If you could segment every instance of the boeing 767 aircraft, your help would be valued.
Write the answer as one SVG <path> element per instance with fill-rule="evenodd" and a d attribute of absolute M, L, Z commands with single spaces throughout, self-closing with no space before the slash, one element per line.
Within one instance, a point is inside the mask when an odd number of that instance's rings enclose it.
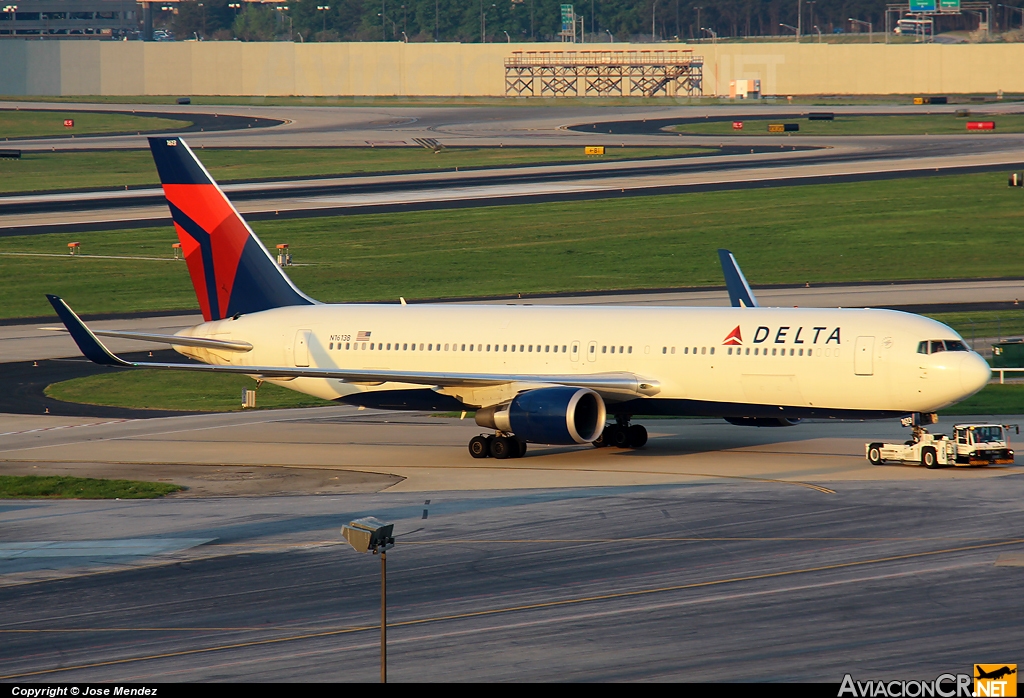
<path fill-rule="evenodd" d="M 205 322 L 172 335 L 89 330 L 60 297 L 47 297 L 84 354 L 94 362 L 115 366 L 243 374 L 325 399 L 380 409 L 476 410 L 476 423 L 492 432 L 474 437 L 468 447 L 473 457 L 521 457 L 528 443 L 640 447 L 648 441 L 645 428 L 631 422 L 633 415 L 715 416 L 740 425 L 786 426 L 805 418 L 879 419 L 934 412 L 974 394 L 990 380 L 990 368 L 950 327 L 920 316 L 883 309 L 760 308 L 730 253 L 720 252 L 734 307 L 723 308 L 401 304 L 323 304 L 305 295 L 291 282 L 181 137 L 158 137 L 149 142 Z M 96 335 L 160 341 L 201 364 L 127 362 L 107 351 Z"/>

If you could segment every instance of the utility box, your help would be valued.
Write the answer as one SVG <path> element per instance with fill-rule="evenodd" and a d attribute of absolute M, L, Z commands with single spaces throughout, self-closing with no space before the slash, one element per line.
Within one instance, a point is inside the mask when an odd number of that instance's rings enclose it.
<path fill-rule="evenodd" d="M 243 408 L 256 408 L 256 390 L 243 389 L 241 396 L 241 404 Z"/>
<path fill-rule="evenodd" d="M 279 266 L 283 267 L 292 265 L 292 256 L 290 252 L 288 244 L 277 244 L 276 248 L 278 252 L 277 261 Z"/>
<path fill-rule="evenodd" d="M 1024 186 L 1024 173 L 1012 173 L 1009 178 L 1009 186 L 1014 187 L 1020 187 Z"/>
<path fill-rule="evenodd" d="M 759 79 L 743 79 L 741 80 L 734 80 L 730 81 L 730 98 L 735 99 L 760 99 L 761 95 L 761 84 Z"/>
<path fill-rule="evenodd" d="M 993 368 L 1024 368 L 1024 340 L 1020 339 L 1013 339 L 1003 342 L 997 343 L 992 346 L 993 355 L 991 364 Z"/>

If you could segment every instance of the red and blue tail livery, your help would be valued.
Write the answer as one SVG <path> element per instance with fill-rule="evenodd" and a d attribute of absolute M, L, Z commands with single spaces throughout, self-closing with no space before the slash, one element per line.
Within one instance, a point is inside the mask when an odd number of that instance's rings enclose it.
<path fill-rule="evenodd" d="M 308 305 L 316 303 L 296 288 L 183 140 L 175 137 L 151 137 L 149 143 L 204 319 L 208 321 L 285 306 Z"/>

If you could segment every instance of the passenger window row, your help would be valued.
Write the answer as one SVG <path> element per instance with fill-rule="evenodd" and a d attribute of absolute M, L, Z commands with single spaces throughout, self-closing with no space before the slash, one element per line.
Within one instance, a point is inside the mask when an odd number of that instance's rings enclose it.
<path fill-rule="evenodd" d="M 544 353 L 565 353 L 569 350 L 567 345 L 514 345 L 450 343 L 444 344 L 442 349 L 442 343 L 403 343 L 349 342 L 329 342 L 330 351 L 345 350 L 398 351 L 460 351 L 497 352 Z"/>
<path fill-rule="evenodd" d="M 714 347 L 709 348 L 707 347 L 699 347 L 701 355 L 707 354 L 714 355 L 715 351 Z M 664 354 L 676 354 L 676 347 L 663 347 L 662 352 Z M 680 353 L 687 355 L 691 353 L 691 347 L 683 347 Z M 698 353 L 698 347 L 692 347 L 692 354 L 695 355 Z"/>
<path fill-rule="evenodd" d="M 803 348 L 798 349 L 792 348 L 788 348 L 788 356 L 804 356 L 805 352 Z M 780 349 L 776 348 L 771 348 L 771 355 L 774 356 L 778 355 L 783 356 L 787 356 L 787 349 L 784 347 Z M 768 347 L 760 348 L 756 346 L 753 350 L 753 355 L 758 356 L 760 351 L 760 355 L 764 356 L 768 356 Z M 735 355 L 751 355 L 751 348 L 745 348 L 735 347 Z M 806 351 L 806 356 L 812 356 L 812 349 L 808 348 Z M 733 349 L 731 346 L 728 350 L 728 355 L 733 355 Z M 838 348 L 835 353 L 838 357 Z"/>

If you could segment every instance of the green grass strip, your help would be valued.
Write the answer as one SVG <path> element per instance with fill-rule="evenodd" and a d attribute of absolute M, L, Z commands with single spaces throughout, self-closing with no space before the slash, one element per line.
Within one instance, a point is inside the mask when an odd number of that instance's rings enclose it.
<path fill-rule="evenodd" d="M 267 247 L 290 243 L 296 264 L 287 273 L 308 295 L 326 302 L 414 299 L 646 288 L 720 286 L 724 284 L 716 250 L 721 246 L 733 250 L 752 284 L 775 284 L 1015 277 L 1024 271 L 1024 247 L 1019 243 L 1024 191 L 1009 187 L 1002 173 L 569 202 L 258 222 L 253 227 Z M 184 262 L 171 260 L 175 232 L 170 228 L 0 238 L 0 303 L 0 317 L 52 316 L 44 293 L 59 293 L 80 313 L 131 312 L 198 307 Z M 82 257 L 66 255 L 69 241 L 81 241 Z"/>
<path fill-rule="evenodd" d="M 975 395 L 955 405 L 940 411 L 940 415 L 1024 415 L 1024 383 L 1010 383 L 1008 384 L 991 384 Z"/>
<path fill-rule="evenodd" d="M 104 133 L 143 132 L 186 128 L 192 125 L 192 121 L 122 114 L 93 112 L 10 110 L 0 110 L 0 139 L 23 137 L 38 137 L 58 135 L 80 135 Z M 72 119 L 75 125 L 70 128 L 64 126 L 65 119 Z"/>
<path fill-rule="evenodd" d="M 516 148 L 452 148 L 436 152 L 418 147 L 390 148 L 200 149 L 197 154 L 219 184 L 233 181 L 413 171 L 445 171 L 481 167 L 684 156 L 716 153 L 718 149 L 690 147 L 608 147 L 604 156 L 587 156 L 581 147 Z M 159 184 L 157 173 L 150 151 L 119 151 L 115 152 L 27 152 L 19 159 L 0 159 L 0 193 L 24 192 L 68 189 L 117 188 Z"/>
<path fill-rule="evenodd" d="M 183 490 L 182 486 L 169 483 L 70 477 L 62 476 L 0 476 L 0 499 L 148 499 L 161 497 L 171 493 Z"/>
<path fill-rule="evenodd" d="M 255 388 L 255 382 L 246 376 L 218 374 L 203 374 L 179 371 L 140 369 L 139 370 L 111 372 L 73 379 L 48 386 L 45 391 L 47 396 L 61 401 L 128 408 L 212 412 L 241 411 L 241 390 Z M 333 403 L 265 382 L 257 391 L 257 408 L 285 408 L 325 406 Z"/>

